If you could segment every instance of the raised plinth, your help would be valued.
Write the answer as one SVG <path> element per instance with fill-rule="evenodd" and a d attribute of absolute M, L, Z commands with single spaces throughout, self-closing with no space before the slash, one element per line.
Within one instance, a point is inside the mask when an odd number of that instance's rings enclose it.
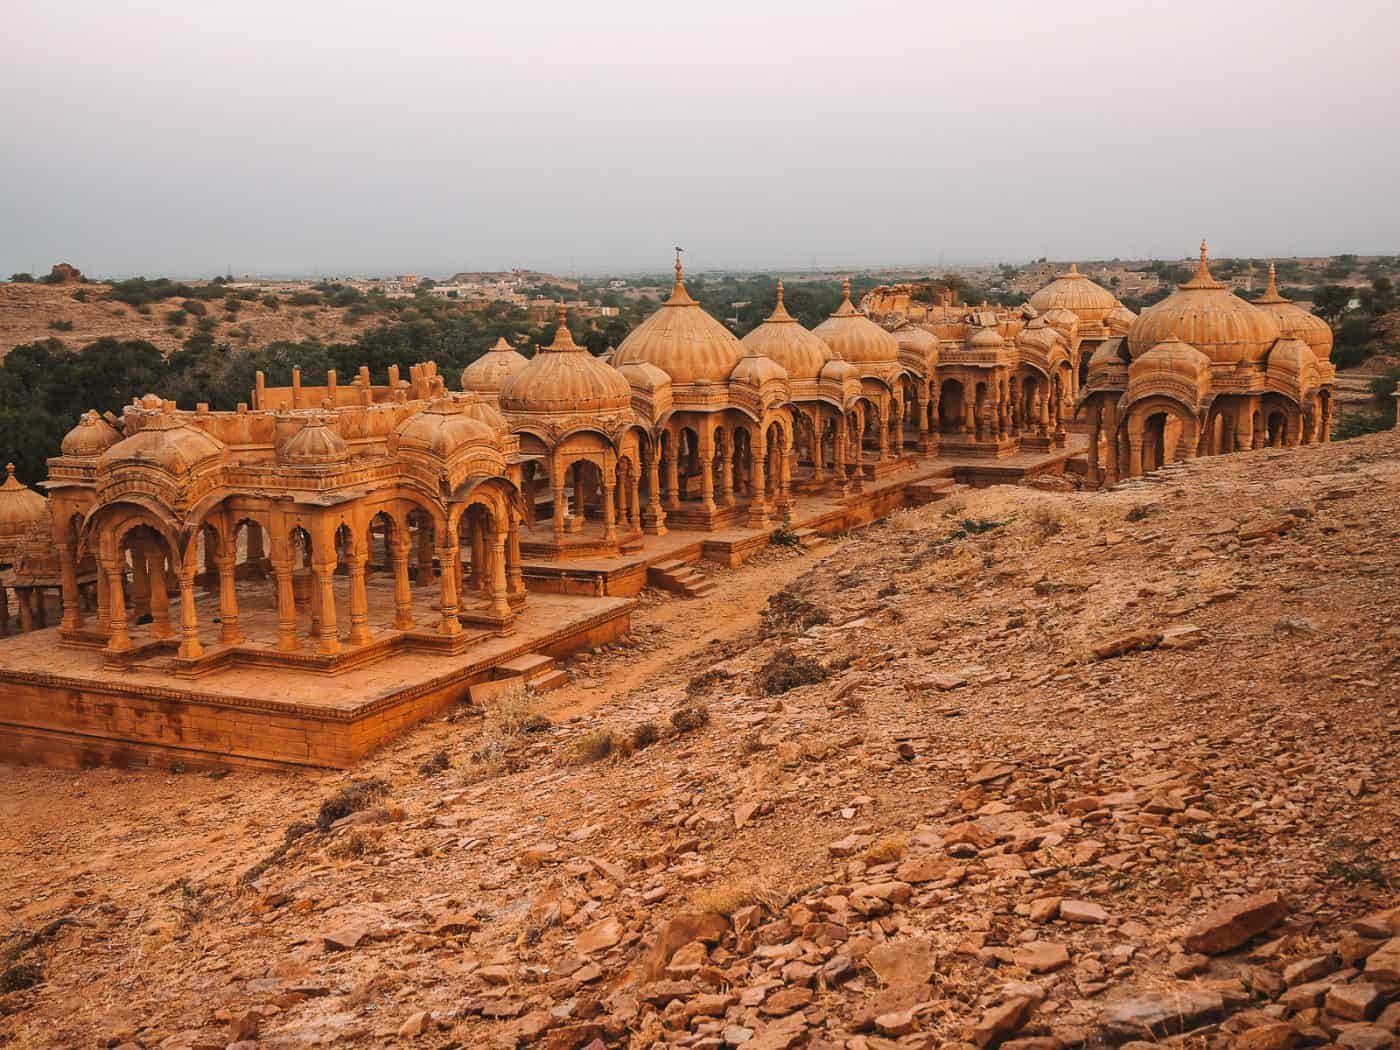
<path fill-rule="evenodd" d="M 247 658 L 235 669 L 213 669 L 194 682 L 174 677 L 169 656 L 119 670 L 106 669 L 101 651 L 86 646 L 62 646 L 55 628 L 0 641 L 0 761 L 75 767 L 102 764 L 213 768 L 237 765 L 346 768 L 410 725 L 466 698 L 470 685 L 492 677 L 496 668 L 533 653 L 556 657 L 609 642 L 627 633 L 633 601 L 623 598 L 587 598 L 542 594 L 531 597 L 509 637 L 482 635 L 463 650 L 410 649 L 395 652 L 345 674 L 328 676 L 319 670 L 262 665 Z"/>

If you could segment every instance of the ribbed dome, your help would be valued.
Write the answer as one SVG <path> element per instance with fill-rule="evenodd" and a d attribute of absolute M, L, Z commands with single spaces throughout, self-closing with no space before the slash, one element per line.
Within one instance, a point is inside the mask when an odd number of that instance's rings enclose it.
<path fill-rule="evenodd" d="M 1136 381 L 1153 374 L 1170 374 L 1184 377 L 1195 383 L 1210 367 L 1210 360 L 1205 354 L 1174 336 L 1168 336 L 1165 340 L 1152 347 L 1149 351 L 1136 358 L 1130 366 L 1130 377 Z"/>
<path fill-rule="evenodd" d="M 107 449 L 121 440 L 122 434 L 94 410 L 89 410 L 82 415 L 77 425 L 66 434 L 61 443 L 61 454 L 65 456 L 86 458 L 99 456 Z"/>
<path fill-rule="evenodd" d="M 508 379 L 528 364 L 529 360 L 519 353 L 501 337 L 486 353 L 467 366 L 462 372 L 461 385 L 463 390 L 492 395 L 498 394 Z"/>
<path fill-rule="evenodd" d="M 838 358 L 834 358 L 821 369 L 820 378 L 827 380 L 831 380 L 842 383 L 849 379 L 859 379 L 860 375 L 859 370 L 849 362 Z"/>
<path fill-rule="evenodd" d="M 1298 338 L 1311 349 L 1318 362 L 1328 362 L 1333 345 L 1333 334 L 1330 326 L 1320 318 L 1305 310 L 1279 294 L 1276 283 L 1275 265 L 1270 263 L 1268 287 L 1263 295 L 1254 301 L 1253 305 L 1271 316 L 1279 327 L 1281 336 Z"/>
<path fill-rule="evenodd" d="M 160 468 L 170 474 L 178 476 L 189 472 L 210 460 L 218 458 L 223 448 L 222 443 L 201 429 L 185 423 L 171 411 L 164 411 L 151 417 L 137 430 L 106 450 L 99 461 L 99 469 L 109 468 L 114 463 L 125 461 L 141 461 Z"/>
<path fill-rule="evenodd" d="M 562 303 L 559 308 L 559 326 L 550 346 L 540 348 L 526 366 L 508 378 L 500 393 L 501 408 L 508 413 L 543 414 L 570 414 L 621 410 L 631 405 L 631 388 L 626 378 L 615 368 L 596 359 L 585 349 L 574 342 L 566 323 L 566 312 Z"/>
<path fill-rule="evenodd" d="M 333 466 L 345 463 L 350 458 L 348 445 L 340 435 L 328 426 L 324 418 L 317 416 L 291 436 L 283 445 L 278 454 L 279 461 L 291 466 Z"/>
<path fill-rule="evenodd" d="M 730 377 L 731 381 L 742 382 L 755 387 L 760 387 L 769 382 L 776 381 L 785 381 L 790 377 L 784 367 L 774 360 L 761 353 L 755 348 L 750 346 L 745 356 L 735 368 Z"/>
<path fill-rule="evenodd" d="M 1136 358 L 1173 335 L 1197 348 L 1215 364 L 1229 365 L 1261 362 L 1280 333 L 1279 327 L 1272 316 L 1233 294 L 1226 285 L 1213 279 L 1209 273 L 1207 247 L 1202 241 L 1200 263 L 1196 275 L 1159 303 L 1145 309 L 1128 333 L 1130 351 Z"/>
<path fill-rule="evenodd" d="M 940 347 L 940 342 L 937 337 L 925 329 L 914 324 L 904 324 L 893 333 L 900 349 L 915 352 L 930 366 L 937 364 Z"/>
<path fill-rule="evenodd" d="M 899 346 L 894 336 L 854 309 L 850 296 L 850 280 L 843 281 L 843 301 L 837 310 L 813 330 L 815 335 L 822 339 L 838 357 L 855 364 L 894 364 L 898 362 Z"/>
<path fill-rule="evenodd" d="M 1061 342 L 1062 338 L 1053 327 L 1043 324 L 1034 323 L 1019 331 L 1015 338 L 1015 344 L 1019 347 L 1036 350 L 1043 354 L 1048 354 Z"/>
<path fill-rule="evenodd" d="M 445 395 L 432 401 L 422 410 L 400 423 L 390 437 L 389 445 L 391 453 L 406 452 L 420 452 L 442 459 L 450 458 L 455 452 L 468 446 L 484 444 L 498 450 L 499 434 L 484 422 L 469 413 L 467 395 Z"/>
<path fill-rule="evenodd" d="M 976 349 L 998 349 L 1004 347 L 1004 339 L 996 328 L 990 327 L 983 327 L 975 330 L 967 342 L 969 346 Z"/>
<path fill-rule="evenodd" d="M 1126 307 L 1119 304 L 1105 316 L 1103 323 L 1108 330 L 1118 335 L 1125 335 L 1139 316 Z"/>
<path fill-rule="evenodd" d="M 1034 293 L 1028 300 L 1031 306 L 1042 313 L 1055 309 L 1068 310 L 1084 321 L 1102 321 L 1119 303 L 1114 295 L 1078 271 L 1073 262 L 1067 272 L 1059 275 L 1048 284 Z"/>
<path fill-rule="evenodd" d="M 831 350 L 822 340 L 803 326 L 786 311 L 783 296 L 783 285 L 780 279 L 777 286 L 777 301 L 774 311 L 765 321 L 747 334 L 742 341 L 744 345 L 766 356 L 783 367 L 790 379 L 815 379 L 832 356 Z"/>
<path fill-rule="evenodd" d="M 1100 368 L 1109 367 L 1118 367 L 1129 364 L 1129 360 L 1125 352 L 1125 342 L 1123 338 L 1112 338 L 1106 340 L 1096 348 L 1089 361 L 1089 371 L 1091 375 Z"/>
<path fill-rule="evenodd" d="M 745 352 L 744 346 L 727 328 L 704 311 L 685 289 L 679 258 L 675 266 L 676 278 L 671 297 L 626 337 L 613 356 L 613 364 L 618 367 L 635 362 L 648 362 L 662 369 L 678 384 L 701 382 L 725 383 Z"/>
<path fill-rule="evenodd" d="M 1063 308 L 1058 307 L 1045 311 L 1040 318 L 1048 325 L 1064 332 L 1076 331 L 1076 327 L 1081 319 L 1079 315 L 1073 311 Z"/>
<path fill-rule="evenodd" d="M 1304 386 L 1317 377 L 1317 360 L 1311 348 L 1299 338 L 1286 336 L 1275 344 L 1268 357 L 1267 367 L 1269 374 L 1280 374 L 1292 381 Z"/>
<path fill-rule="evenodd" d="M 21 483 L 15 476 L 15 465 L 9 462 L 6 466 L 7 478 L 0 488 L 0 539 L 15 539 L 24 535 L 32 526 L 49 524 L 48 500 Z"/>

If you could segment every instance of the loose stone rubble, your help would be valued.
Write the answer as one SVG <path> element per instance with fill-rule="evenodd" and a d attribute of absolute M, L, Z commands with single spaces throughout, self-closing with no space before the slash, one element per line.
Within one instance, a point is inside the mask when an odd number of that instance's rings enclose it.
<path fill-rule="evenodd" d="M 759 564 L 781 594 L 757 620 L 741 604 L 753 575 L 724 577 L 711 599 L 645 604 L 634 640 L 569 665 L 576 683 L 539 704 L 550 725 L 495 739 L 493 716 L 462 712 L 416 729 L 348 777 L 0 770 L 1 860 L 8 875 L 0 1045 L 163 1048 L 478 1047 L 883 1050 L 947 1046 L 1033 1050 L 1172 1042 L 1187 1048 L 1400 1047 L 1400 823 L 1397 819 L 1400 634 L 1400 434 L 1325 446 L 1251 453 L 1177 466 L 1097 495 L 989 488 L 903 514 L 813 552 L 773 550 Z M 323 799 L 372 776 L 385 784 L 370 807 L 311 831 Z M 770 693 L 761 688 L 776 653 L 785 665 L 814 660 L 820 679 Z M 615 742 L 601 761 L 578 760 L 602 733 Z M 1103 655 L 1115 638 L 1158 639 Z M 675 721 L 681 705 L 707 713 Z"/>

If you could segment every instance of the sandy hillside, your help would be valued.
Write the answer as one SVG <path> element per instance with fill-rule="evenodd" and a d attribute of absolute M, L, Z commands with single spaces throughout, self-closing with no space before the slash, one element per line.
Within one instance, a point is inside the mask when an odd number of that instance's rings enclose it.
<path fill-rule="evenodd" d="M 147 340 L 168 354 L 178 349 L 193 331 L 196 318 L 190 317 L 183 327 L 173 329 L 167 325 L 166 315 L 180 308 L 180 298 L 151 304 L 148 316 L 124 303 L 101 299 L 111 286 L 103 284 L 52 285 L 0 282 L 0 358 L 17 345 L 53 337 L 76 349 L 102 337 Z M 347 341 L 383 319 L 370 316 L 351 324 L 342 309 L 327 307 L 294 307 L 284 302 L 276 312 L 259 301 L 241 301 L 237 317 L 227 317 L 222 300 L 205 302 L 209 316 L 219 322 L 214 338 L 238 346 L 258 347 L 277 340 L 319 339 L 326 342 Z M 51 327 L 56 322 L 72 322 L 72 330 L 61 330 Z M 87 294 L 86 303 L 72 298 L 80 290 Z"/>
<path fill-rule="evenodd" d="M 533 720 L 515 703 L 426 723 L 349 775 L 305 776 L 0 770 L 0 868 L 5 876 L 0 1043 L 28 1047 L 600 1047 L 894 1048 L 972 1045 L 1037 1050 L 1163 1038 L 1186 1029 L 1191 1047 L 1392 1047 L 1400 1018 L 1400 917 L 1393 882 L 1400 870 L 1400 612 L 1400 433 L 1322 447 L 1261 451 L 1182 465 L 1101 495 L 994 488 L 905 513 L 809 553 L 775 549 L 739 571 L 708 570 L 721 586 L 698 602 L 647 595 L 629 643 L 570 663 L 571 685 L 539 699 Z"/>

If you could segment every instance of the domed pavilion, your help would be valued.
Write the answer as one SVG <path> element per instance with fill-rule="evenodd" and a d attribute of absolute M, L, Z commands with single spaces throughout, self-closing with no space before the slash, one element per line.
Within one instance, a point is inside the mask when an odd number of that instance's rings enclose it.
<path fill-rule="evenodd" d="M 1330 351 L 1330 331 L 1325 337 L 1304 313 L 1279 296 L 1273 280 L 1259 303 L 1247 302 L 1210 274 L 1207 245 L 1202 242 L 1197 272 L 1166 299 L 1146 309 L 1120 334 L 1103 341 L 1089 362 L 1089 376 L 1079 404 L 1089 426 L 1090 477 L 1108 485 L 1176 460 L 1269 446 L 1285 446 L 1329 440 L 1332 390 L 1336 373 L 1317 353 Z"/>
<path fill-rule="evenodd" d="M 789 510 L 793 427 L 789 376 L 783 366 L 740 340 L 699 306 L 686 289 L 678 252 L 675 267 L 675 280 L 670 297 L 623 340 L 611 360 L 633 388 L 633 403 L 647 432 L 642 450 L 649 474 L 648 493 L 661 493 L 661 500 L 646 526 L 649 532 L 660 532 L 667 520 L 680 527 L 713 530 L 743 521 L 754 527 L 765 525 L 774 506 L 785 514 Z"/>
<path fill-rule="evenodd" d="M 632 407 L 632 388 L 624 374 L 574 342 L 568 327 L 565 306 L 560 303 L 555 338 L 506 379 L 499 396 L 500 407 L 519 439 L 524 462 L 525 524 L 524 550 L 527 555 L 557 558 L 567 554 L 617 553 L 620 546 L 636 542 L 642 535 L 640 503 L 641 439 Z M 538 511 L 547 509 L 550 521 L 548 528 L 537 527 Z M 535 492 L 542 487 L 548 491 L 548 502 L 541 504 Z"/>

